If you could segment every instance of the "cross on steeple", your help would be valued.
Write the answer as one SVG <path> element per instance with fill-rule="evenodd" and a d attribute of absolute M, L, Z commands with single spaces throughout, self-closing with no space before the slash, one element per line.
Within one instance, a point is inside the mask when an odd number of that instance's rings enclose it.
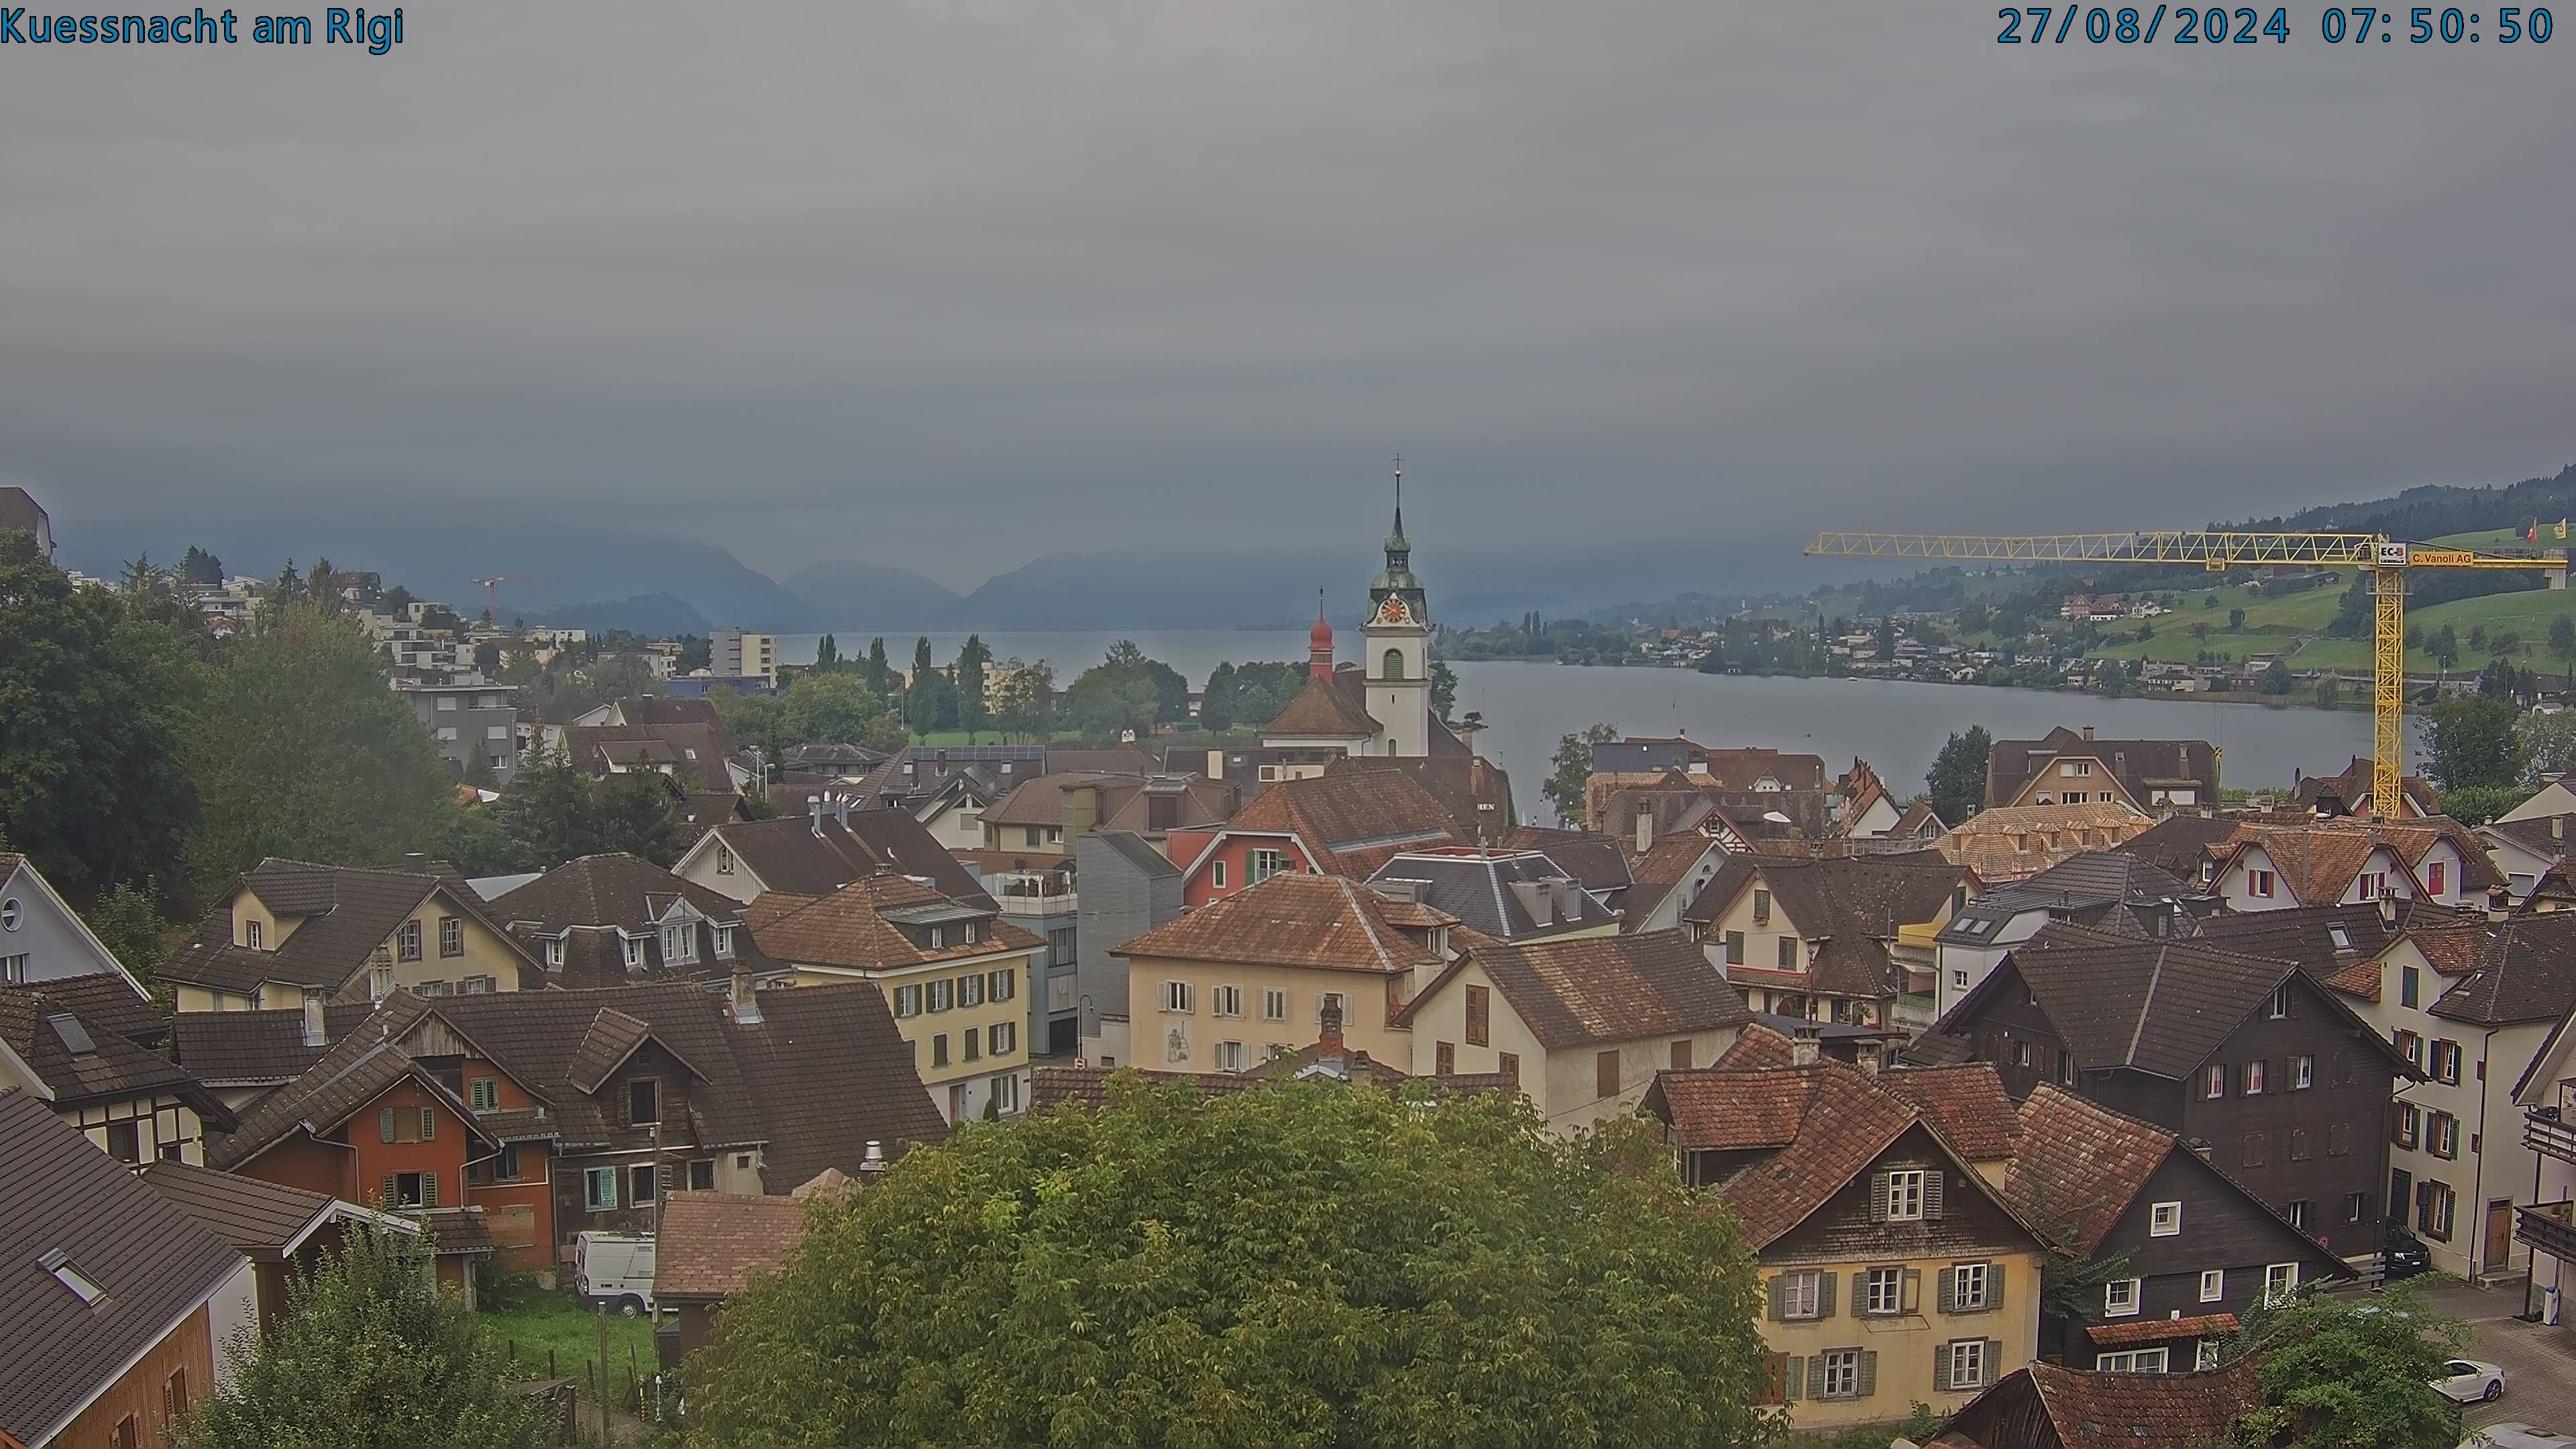
<path fill-rule="evenodd" d="M 1403 535 L 1401 498 L 1403 473 L 1401 453 L 1394 457 L 1394 488 L 1395 494 L 1394 527 L 1393 531 L 1398 537 Z"/>

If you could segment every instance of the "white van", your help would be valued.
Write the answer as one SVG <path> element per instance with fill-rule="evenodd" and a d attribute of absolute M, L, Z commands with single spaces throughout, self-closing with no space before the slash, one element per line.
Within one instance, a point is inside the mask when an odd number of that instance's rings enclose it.
<path fill-rule="evenodd" d="M 651 1311 L 655 1264 L 656 1242 L 652 1235 L 586 1231 L 577 1234 L 574 1285 L 584 1307 L 607 1305 L 630 1317 Z"/>

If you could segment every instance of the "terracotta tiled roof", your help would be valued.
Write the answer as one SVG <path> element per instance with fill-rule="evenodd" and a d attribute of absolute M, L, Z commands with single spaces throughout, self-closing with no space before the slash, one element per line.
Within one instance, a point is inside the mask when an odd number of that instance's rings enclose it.
<path fill-rule="evenodd" d="M 2047 1230 L 2054 1245 L 2081 1257 L 2091 1256 L 2153 1173 L 2177 1146 L 2173 1132 L 2111 1111 L 2045 1083 L 2035 1089 L 2019 1110 L 2019 1146 L 2005 1177 L 2005 1195 L 2027 1219 Z"/>
<path fill-rule="evenodd" d="M 864 876 L 824 896 L 810 897 L 773 892 L 760 897 L 745 913 L 746 925 L 765 955 L 788 964 L 861 970 L 879 970 L 1038 948 L 1045 942 L 1025 929 L 998 919 L 991 905 L 955 901 L 904 876 Z M 889 913 L 953 906 L 958 914 L 957 924 L 974 926 L 974 940 L 959 939 L 934 948 L 922 943 L 895 925 Z"/>
<path fill-rule="evenodd" d="M 2091 738 L 2061 725 L 2037 740 L 1997 740 L 1992 745 L 1988 763 L 1986 804 L 1996 807 L 2017 798 L 2031 778 L 2062 758 L 2092 758 L 2141 804 L 2149 803 L 2154 785 L 2187 786 L 2195 790 L 2197 804 L 2214 805 L 2218 801 L 2220 767 L 2216 749 L 2204 740 Z"/>
<path fill-rule="evenodd" d="M 2187 1449 L 2232 1443 L 2237 1421 L 2260 1405 L 2256 1360 L 2240 1359 L 2216 1369 L 2186 1374 L 2155 1374 L 2076 1371 L 2037 1361 L 2003 1378 L 1945 1421 L 1931 1443 L 1934 1449 L 2151 1449 Z"/>
<path fill-rule="evenodd" d="M 654 1287 L 657 1297 L 675 1300 L 713 1301 L 744 1291 L 755 1274 L 778 1272 L 803 1235 L 806 1204 L 791 1197 L 693 1191 L 671 1193 L 662 1203 Z"/>
<path fill-rule="evenodd" d="M 1750 1071 L 1662 1071 L 1649 1091 L 1644 1108 L 1669 1122 L 1675 1147 L 1685 1150 L 1759 1151 L 1765 1155 L 1718 1183 L 1716 1191 L 1736 1215 L 1747 1246 L 1758 1252 L 1796 1227 L 1921 1122 L 1901 1099 L 1874 1088 L 1866 1076 L 1837 1062 L 1821 1061 L 1810 1066 Z"/>
<path fill-rule="evenodd" d="M 1985 1062 L 1888 1070 L 1876 1078 L 1881 1087 L 1909 1103 L 1964 1158 L 1972 1162 L 2000 1161 L 2012 1154 L 2018 1130 L 2015 1109 L 1994 1068 Z"/>
<path fill-rule="evenodd" d="M 1987 810 L 1942 835 L 1934 846 L 1945 858 L 1974 870 L 1981 879 L 1995 884 L 2027 878 L 2083 852 L 2110 850 L 2147 831 L 2152 821 L 2121 804 L 2005 807 Z"/>
<path fill-rule="evenodd" d="M 1751 1018 L 1740 997 L 1680 930 L 1624 935 L 1475 945 L 1397 1015 L 1394 1025 L 1408 1025 L 1417 1006 L 1433 997 L 1471 961 L 1482 968 L 1525 1026 L 1548 1050 L 1740 1027 Z"/>
<path fill-rule="evenodd" d="M 1250 1073 L 1178 1073 L 1084 1064 L 1040 1064 L 1032 1069 L 1032 1110 L 1045 1110 L 1068 1103 L 1077 1103 L 1095 1110 L 1106 1105 L 1110 1080 L 1123 1072 L 1155 1086 L 1186 1082 L 1203 1094 L 1212 1095 L 1248 1090 L 1267 1083 L 1268 1078 Z"/>
<path fill-rule="evenodd" d="M 2135 1344 L 2150 1344 L 2208 1336 L 2231 1335 L 2238 1329 L 2238 1318 L 2232 1313 L 2222 1312 L 2168 1319 L 2142 1319 L 2087 1325 L 2087 1336 L 2098 1347 L 2116 1347 Z"/>
<path fill-rule="evenodd" d="M 1262 736 L 1313 736 L 1326 737 L 1375 736 L 1381 727 L 1368 712 L 1359 696 L 1365 686 L 1346 685 L 1339 670 L 1329 679 L 1310 678 L 1306 686 L 1261 730 Z"/>
<path fill-rule="evenodd" d="M 1391 771 L 1356 771 L 1280 782 L 1265 790 L 1227 822 L 1229 831 L 1292 833 L 1324 873 L 1361 878 L 1403 849 L 1439 844 L 1471 844 L 1474 822 L 1458 822 L 1431 791 L 1407 773 Z"/>
<path fill-rule="evenodd" d="M 2258 846 L 2296 900 L 2305 905 L 2328 906 L 2344 899 L 2375 848 L 2384 846 L 2420 879 L 2423 862 L 2437 845 L 2450 842 L 2461 860 L 2458 889 L 2474 891 L 2505 883 L 2474 836 L 2445 817 L 2386 824 L 2347 818 L 2294 823 L 2250 822 L 2240 824 L 2221 850 L 2228 859 Z"/>
<path fill-rule="evenodd" d="M 1424 906 L 1393 902 L 1360 884 L 1336 876 L 1279 875 L 1181 915 L 1143 935 L 1111 947 L 1112 955 L 1397 974 L 1442 960 L 1428 946 L 1409 935 L 1396 918 L 1398 914 L 1446 925 L 1454 919 Z"/>

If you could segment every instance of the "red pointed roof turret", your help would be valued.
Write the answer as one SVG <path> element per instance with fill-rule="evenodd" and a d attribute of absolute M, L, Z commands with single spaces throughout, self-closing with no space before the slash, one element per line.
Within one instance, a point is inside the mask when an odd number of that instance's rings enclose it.
<path fill-rule="evenodd" d="M 1318 590 L 1318 616 L 1310 631 L 1310 677 L 1329 680 L 1333 674 L 1335 649 L 1333 632 L 1325 614 L 1323 590 Z"/>

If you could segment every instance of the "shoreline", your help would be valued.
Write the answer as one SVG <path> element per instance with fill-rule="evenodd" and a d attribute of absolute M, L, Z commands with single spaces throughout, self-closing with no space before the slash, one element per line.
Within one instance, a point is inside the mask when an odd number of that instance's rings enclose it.
<path fill-rule="evenodd" d="M 1697 669 L 1658 665 L 1561 664 L 1554 656 L 1534 655 L 1475 659 L 1433 658 L 1454 668 L 1463 665 L 1541 665 L 1642 675 L 1664 673 L 1693 675 L 1711 678 L 1786 679 L 1943 686 L 1966 690 L 1979 689 L 2065 695 L 2072 698 L 2102 701 L 2112 700 L 2248 706 L 2282 710 L 2298 709 L 2331 714 L 2369 714 L 2369 700 L 2327 707 L 2291 696 L 2271 696 L 2233 691 L 2176 691 L 2143 689 L 2112 697 L 2088 691 L 2023 684 L 1991 685 L 1950 680 L 1867 674 L 1802 674 L 1774 671 L 1730 672 L 1707 676 Z"/>

